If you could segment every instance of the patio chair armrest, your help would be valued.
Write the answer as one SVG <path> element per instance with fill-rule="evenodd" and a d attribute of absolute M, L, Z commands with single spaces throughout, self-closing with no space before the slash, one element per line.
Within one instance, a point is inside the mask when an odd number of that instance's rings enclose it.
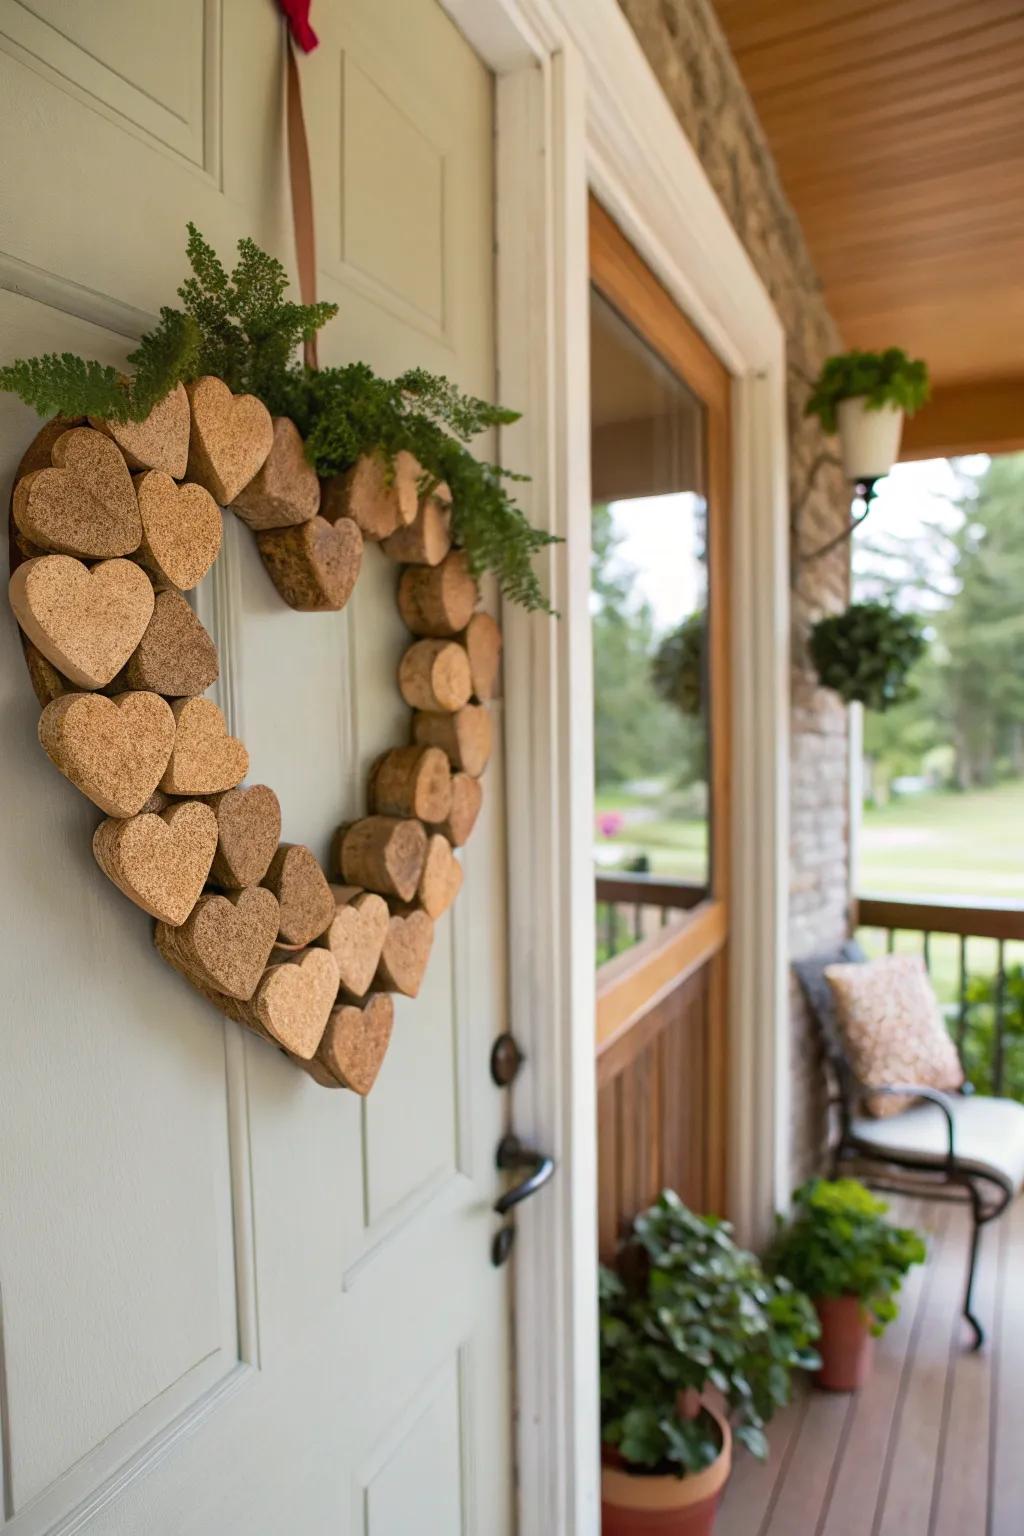
<path fill-rule="evenodd" d="M 911 1083 L 907 1084 L 890 1084 L 879 1087 L 872 1085 L 868 1091 L 873 1095 L 911 1096 L 924 1099 L 938 1106 L 945 1119 L 948 1139 L 946 1157 L 947 1167 L 951 1168 L 955 1160 L 955 1126 L 949 1094 L 928 1086 Z"/>

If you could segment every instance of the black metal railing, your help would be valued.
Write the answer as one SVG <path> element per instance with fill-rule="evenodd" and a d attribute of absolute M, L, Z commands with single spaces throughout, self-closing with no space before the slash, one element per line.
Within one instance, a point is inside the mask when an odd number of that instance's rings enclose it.
<path fill-rule="evenodd" d="M 871 949 L 871 934 L 882 934 L 887 953 L 906 947 L 906 938 L 919 945 L 969 1077 L 980 1090 L 1024 1098 L 1024 904 L 997 902 L 920 902 L 899 898 L 864 896 L 856 902 L 856 924 L 866 947 Z M 983 944 L 986 958 L 978 960 Z"/>
<path fill-rule="evenodd" d="M 673 913 L 692 909 L 708 896 L 706 887 L 638 872 L 598 874 L 595 878 L 598 964 L 603 963 L 628 949 L 671 921 Z"/>

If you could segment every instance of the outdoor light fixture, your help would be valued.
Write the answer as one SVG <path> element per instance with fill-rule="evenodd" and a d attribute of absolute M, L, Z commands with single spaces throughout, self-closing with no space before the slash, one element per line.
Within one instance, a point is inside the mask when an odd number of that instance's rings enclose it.
<path fill-rule="evenodd" d="M 927 365 L 921 360 L 911 360 L 899 348 L 890 348 L 880 354 L 856 351 L 827 358 L 816 380 L 807 382 L 811 391 L 803 414 L 817 417 L 825 431 L 839 435 L 840 458 L 826 451 L 819 454 L 810 467 L 804 490 L 792 512 L 794 539 L 798 565 L 817 560 L 848 540 L 868 514 L 876 494 L 877 482 L 888 474 L 898 459 L 903 421 L 926 401 L 929 390 Z M 844 530 L 820 548 L 806 554 L 799 552 L 798 515 L 808 497 L 819 472 L 826 463 L 841 467 L 852 487 L 854 508 L 861 504 Z"/>

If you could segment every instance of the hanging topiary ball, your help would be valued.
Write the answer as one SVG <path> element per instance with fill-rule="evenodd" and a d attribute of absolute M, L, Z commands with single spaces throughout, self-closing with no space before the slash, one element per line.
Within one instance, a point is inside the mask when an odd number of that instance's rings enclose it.
<path fill-rule="evenodd" d="M 885 602 L 874 601 L 850 605 L 844 612 L 821 619 L 810 632 L 809 648 L 821 685 L 836 691 L 845 703 L 859 702 L 880 713 L 915 696 L 915 691 L 907 679 L 926 648 L 922 624 L 917 615 L 900 611 Z"/>

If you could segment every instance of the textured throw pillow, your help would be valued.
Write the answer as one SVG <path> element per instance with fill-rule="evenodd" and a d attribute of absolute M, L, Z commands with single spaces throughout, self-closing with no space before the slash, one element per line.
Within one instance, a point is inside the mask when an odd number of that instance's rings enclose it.
<path fill-rule="evenodd" d="M 940 1089 L 957 1090 L 965 1079 L 956 1049 L 947 1031 L 923 960 L 920 956 L 892 954 L 863 964 L 840 964 L 827 967 L 825 974 L 835 1001 L 839 1024 L 853 1071 L 863 1086 L 909 1083 Z M 912 1104 L 912 1096 L 867 1096 L 865 1107 L 870 1115 L 887 1118 Z"/>

